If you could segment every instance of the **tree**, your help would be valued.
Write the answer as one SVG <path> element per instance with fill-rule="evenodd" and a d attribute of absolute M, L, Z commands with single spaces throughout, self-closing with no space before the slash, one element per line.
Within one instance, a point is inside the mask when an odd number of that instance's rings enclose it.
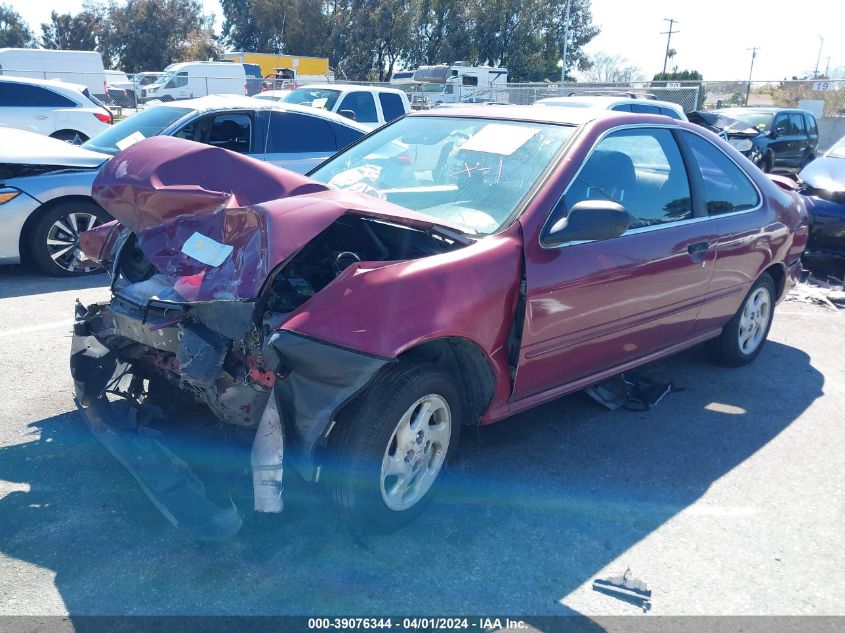
<path fill-rule="evenodd" d="M 0 47 L 19 48 L 34 47 L 36 43 L 32 33 L 28 25 L 17 12 L 13 10 L 11 6 L 0 3 Z"/>
<path fill-rule="evenodd" d="M 97 45 L 96 35 L 99 27 L 98 16 L 94 10 L 86 9 L 75 15 L 68 14 L 59 14 L 52 10 L 50 22 L 41 24 L 42 33 L 41 44 L 45 49 L 74 50 L 94 50 Z"/>
<path fill-rule="evenodd" d="M 98 47 L 105 59 L 113 60 L 123 70 L 130 73 L 148 70 L 160 70 L 172 63 L 180 61 L 202 60 L 216 57 L 220 53 L 212 29 L 213 18 L 202 13 L 202 6 L 199 0 L 128 0 L 123 4 L 111 0 L 99 22 L 98 37 Z"/>
<path fill-rule="evenodd" d="M 634 81 L 642 81 L 644 77 L 640 68 L 629 64 L 627 59 L 619 55 L 611 55 L 604 53 L 598 53 L 589 60 L 590 66 L 584 73 L 585 79 L 590 82 L 601 83 L 628 83 Z"/>
<path fill-rule="evenodd" d="M 235 50 L 274 53 L 290 53 L 298 55 L 325 55 L 329 30 L 328 20 L 321 0 L 222 0 L 221 4 L 225 18 L 221 34 L 229 47 Z"/>

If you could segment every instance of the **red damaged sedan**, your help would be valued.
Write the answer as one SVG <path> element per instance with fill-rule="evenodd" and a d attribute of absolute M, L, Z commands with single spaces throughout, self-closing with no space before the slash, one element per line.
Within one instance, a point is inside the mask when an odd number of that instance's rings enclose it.
<path fill-rule="evenodd" d="M 78 308 L 71 362 L 77 404 L 91 429 L 130 471 L 156 505 L 175 524 L 207 537 L 229 536 L 242 524 L 238 508 L 210 499 L 200 478 L 159 439 L 191 410 L 207 408 L 217 420 L 247 436 L 255 511 L 281 512 L 283 465 L 326 485 L 342 517 L 377 531 L 396 529 L 421 512 L 464 426 L 490 423 L 704 341 L 722 364 L 736 366 L 752 362 L 762 350 L 777 304 L 794 281 L 807 237 L 807 213 L 796 194 L 783 190 L 730 146 L 702 128 L 665 117 L 577 109 L 490 106 L 413 114 L 377 130 L 304 177 L 234 153 L 173 138 L 152 138 L 135 144 L 107 163 L 94 184 L 94 197 L 117 221 L 82 235 L 82 249 L 112 274 L 112 301 Z"/>

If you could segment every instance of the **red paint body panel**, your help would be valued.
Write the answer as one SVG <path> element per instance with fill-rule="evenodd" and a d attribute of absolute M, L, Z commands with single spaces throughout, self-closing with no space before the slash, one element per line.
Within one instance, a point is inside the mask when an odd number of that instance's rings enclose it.
<path fill-rule="evenodd" d="M 715 334 L 734 313 L 753 281 L 770 266 L 793 271 L 807 240 L 807 213 L 797 196 L 777 186 L 731 147 L 712 134 L 712 140 L 741 164 L 763 194 L 761 209 L 627 234 L 613 240 L 545 248 L 540 244 L 541 227 L 600 136 L 618 125 L 682 126 L 702 134 L 701 128 L 662 117 L 606 112 L 583 124 L 568 145 L 567 152 L 515 222 L 497 234 L 448 253 L 401 262 L 361 262 L 353 265 L 287 317 L 281 328 L 374 356 L 394 357 L 423 342 L 457 336 L 475 343 L 486 355 L 496 378 L 495 394 L 482 421 L 489 422 L 579 388 L 612 373 L 672 353 Z M 270 273 L 339 217 L 348 213 L 373 216 L 422 228 L 432 228 L 430 219 L 373 197 L 331 190 L 309 179 L 236 154 L 160 136 L 137 144 L 110 161 L 95 183 L 95 198 L 133 232 L 150 260 L 190 301 L 256 297 Z M 428 113 L 419 116 L 470 116 L 566 122 L 564 108 L 500 108 L 492 107 Z M 181 253 L 182 244 L 196 231 L 234 248 L 231 256 L 219 267 L 209 267 Z M 511 384 L 506 348 L 524 274 L 527 284 L 526 311 L 515 385 Z M 693 261 L 686 247 L 705 240 L 710 246 L 702 260 Z M 93 253 L 108 247 L 106 232 L 87 238 Z"/>

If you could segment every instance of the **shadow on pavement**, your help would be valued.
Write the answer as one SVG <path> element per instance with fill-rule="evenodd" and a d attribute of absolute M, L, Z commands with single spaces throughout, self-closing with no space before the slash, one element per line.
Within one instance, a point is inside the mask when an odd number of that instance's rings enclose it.
<path fill-rule="evenodd" d="M 195 544 L 174 530 L 151 505 L 125 470 L 92 438 L 75 412 L 31 423 L 33 441 L 0 449 L 0 478 L 20 487 L 0 500 L 0 550 L 4 555 L 55 571 L 55 585 L 71 616 L 91 614 L 486 614 L 573 614 L 558 602 L 639 541 L 700 498 L 710 485 L 770 442 L 822 394 L 824 380 L 803 351 L 770 341 L 754 366 L 727 371 L 713 367 L 698 348 L 650 367 L 648 373 L 682 387 L 650 412 L 605 411 L 579 393 L 489 427 L 464 429 L 459 464 L 444 480 L 440 495 L 414 524 L 397 534 L 361 540 L 339 524 L 323 490 L 286 472 L 286 512 L 279 517 L 265 516 L 247 525 L 233 541 Z"/>
<path fill-rule="evenodd" d="M 52 277 L 40 272 L 35 266 L 19 265 L 12 266 L 0 266 L 0 299 L 41 294 L 64 291 L 102 287 L 107 287 L 110 281 L 108 276 L 102 273 L 73 277 Z"/>

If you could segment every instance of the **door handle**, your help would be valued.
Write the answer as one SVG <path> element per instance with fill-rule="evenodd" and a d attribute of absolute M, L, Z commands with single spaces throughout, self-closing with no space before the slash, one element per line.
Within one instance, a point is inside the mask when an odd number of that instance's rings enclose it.
<path fill-rule="evenodd" d="M 704 261 L 706 254 L 710 247 L 710 243 L 706 241 L 698 242 L 689 244 L 687 248 L 690 258 L 697 263 L 701 263 Z"/>

